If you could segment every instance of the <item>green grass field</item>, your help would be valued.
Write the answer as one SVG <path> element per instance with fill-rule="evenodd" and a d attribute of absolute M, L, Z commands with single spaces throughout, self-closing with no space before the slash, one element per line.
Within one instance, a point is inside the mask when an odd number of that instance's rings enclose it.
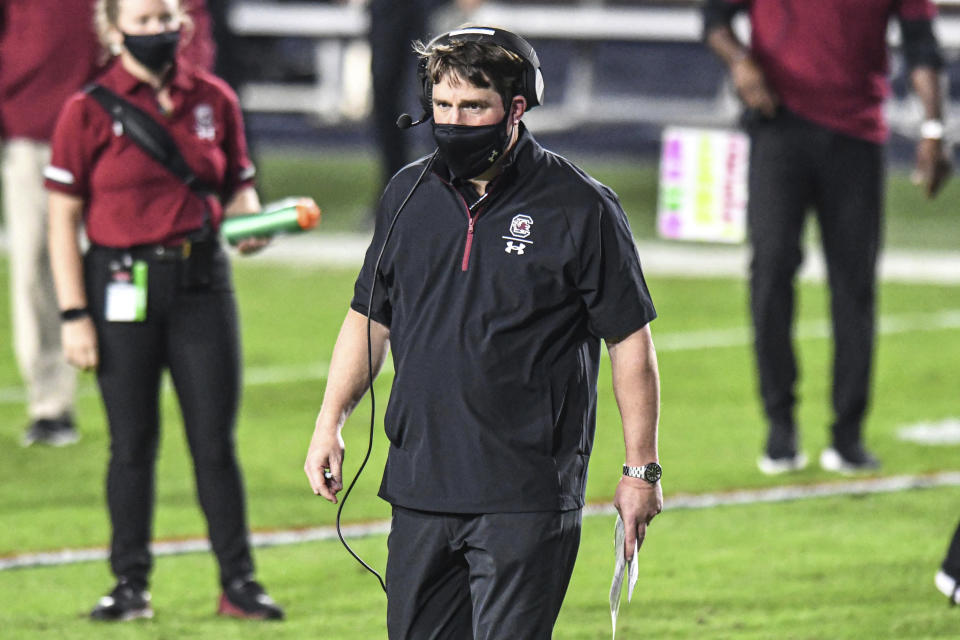
<path fill-rule="evenodd" d="M 932 587 L 932 578 L 959 516 L 960 488 L 942 488 L 891 494 L 665 512 L 655 521 L 641 556 L 641 580 L 633 603 L 622 607 L 618 638 L 941 638 L 957 636 L 960 619 Z M 158 558 L 152 585 L 156 620 L 108 628 L 85 620 L 86 613 L 112 583 L 105 562 L 0 571 L 0 638 L 348 638 L 352 640 L 383 639 L 385 602 L 379 586 L 333 541 L 258 550 L 259 575 L 290 616 L 282 625 L 244 624 L 215 618 L 216 571 L 209 553 Z M 238 433 L 252 528 L 261 531 L 332 524 L 336 509 L 313 496 L 302 473 L 303 458 L 323 391 L 325 366 L 352 291 L 354 271 L 310 266 L 292 268 L 236 259 L 235 278 L 242 319 L 246 386 Z M 764 428 L 755 395 L 751 352 L 745 340 L 718 347 L 692 345 L 708 331 L 746 332 L 746 287 L 741 279 L 647 277 L 660 317 L 653 325 L 662 376 L 661 452 L 665 493 L 669 496 L 840 480 L 813 467 L 788 478 L 769 479 L 755 471 Z M 35 551 L 105 546 L 109 533 L 103 493 L 107 443 L 103 411 L 89 375 L 83 375 L 77 413 L 84 439 L 72 448 L 23 450 L 18 444 L 25 420 L 10 343 L 0 339 L 0 557 Z M 958 447 L 928 447 L 898 441 L 896 429 L 916 422 L 941 420 L 959 415 L 960 329 L 938 327 L 937 314 L 960 311 L 960 287 L 885 283 L 880 291 L 881 330 L 868 442 L 885 463 L 881 476 L 959 470 Z M 325 210 L 322 232 L 354 228 L 368 204 L 363 196 L 373 174 L 362 156 L 319 160 L 289 154 L 267 157 L 265 200 L 293 193 L 313 195 Z M 612 517 L 586 517 L 579 560 L 554 638 L 609 638 L 608 588 L 612 566 Z M 204 533 L 175 399 L 166 393 L 155 533 L 158 540 L 203 537 Z M 901 247 L 957 248 L 960 237 L 951 204 L 958 200 L 954 183 L 936 206 L 919 200 L 900 175 L 891 183 L 888 243 Z M 806 452 L 814 459 L 827 441 L 830 341 L 814 336 L 797 340 L 802 366 L 800 421 Z M 622 442 L 608 374 L 602 368 L 597 440 L 587 491 L 590 502 L 610 501 L 622 461 Z M 621 193 L 639 237 L 653 234 L 654 173 L 616 162 L 584 164 Z M 375 495 L 387 445 L 378 428 L 373 457 L 344 514 L 347 522 L 383 520 L 389 509 Z M 806 282 L 801 288 L 799 327 L 813 327 L 827 319 L 824 286 Z M 348 475 L 355 470 L 365 445 L 369 406 L 363 402 L 346 428 Z M 376 567 L 385 564 L 385 537 L 358 539 L 356 549 Z M 8 296 L 0 296 L 0 335 L 9 336 Z M 378 411 L 385 406 L 391 378 L 386 372 L 378 381 Z M 0 282 L 7 282 L 6 260 L 0 260 Z"/>

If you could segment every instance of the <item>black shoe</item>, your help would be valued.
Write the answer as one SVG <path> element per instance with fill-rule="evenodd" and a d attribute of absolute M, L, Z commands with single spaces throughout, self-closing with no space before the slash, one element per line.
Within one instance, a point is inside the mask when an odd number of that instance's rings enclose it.
<path fill-rule="evenodd" d="M 245 619 L 274 620 L 282 620 L 284 616 L 283 610 L 265 592 L 262 586 L 254 580 L 245 578 L 239 578 L 232 581 L 224 590 L 220 597 L 217 613 L 220 615 Z"/>
<path fill-rule="evenodd" d="M 66 446 L 75 443 L 80 439 L 72 418 L 69 414 L 62 417 L 53 419 L 39 419 L 34 421 L 24 434 L 22 441 L 23 447 L 28 447 L 34 444 L 44 444 L 56 447 Z"/>
<path fill-rule="evenodd" d="M 820 458 L 820 465 L 824 470 L 842 473 L 854 473 L 875 470 L 881 466 L 878 459 L 864 449 L 860 442 L 853 445 L 841 447 L 836 445 L 823 451 Z"/>
<path fill-rule="evenodd" d="M 152 618 L 154 613 L 150 605 L 151 596 L 148 591 L 136 587 L 122 578 L 110 594 L 102 597 L 89 616 L 94 620 L 105 621 L 125 621 L 143 618 Z"/>

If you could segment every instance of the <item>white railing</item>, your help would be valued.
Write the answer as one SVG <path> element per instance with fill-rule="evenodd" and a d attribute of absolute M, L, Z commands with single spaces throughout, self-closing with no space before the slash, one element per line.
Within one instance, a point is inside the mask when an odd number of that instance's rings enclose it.
<path fill-rule="evenodd" d="M 527 5 L 520 3 L 486 2 L 470 18 L 475 23 L 502 26 L 534 40 L 558 40 L 572 43 L 574 51 L 566 70 L 564 98 L 560 104 L 547 104 L 526 117 L 537 130 L 568 129 L 584 122 L 613 123 L 646 122 L 664 124 L 727 125 L 734 120 L 740 108 L 727 83 L 718 80 L 716 95 L 702 98 L 670 98 L 656 95 L 598 96 L 594 91 L 595 44 L 610 41 L 633 42 L 698 42 L 701 36 L 700 8 L 689 4 L 681 6 L 610 6 L 597 3 L 559 6 Z M 282 3 L 259 0 L 237 0 L 229 13 L 229 26 L 240 36 L 288 36 L 314 39 L 317 81 L 308 85 L 250 82 L 241 89 L 241 100 L 246 110 L 307 113 L 327 125 L 365 116 L 369 105 L 369 50 L 365 41 L 369 23 L 365 9 L 355 4 Z M 936 24 L 937 33 L 951 60 L 960 56 L 960 13 L 948 9 L 960 6 L 960 0 L 938 0 L 944 9 Z M 911 132 L 919 115 L 910 101 L 893 101 L 888 107 L 894 129 Z M 899 43 L 899 30 L 892 24 L 889 39 L 894 46 Z M 960 104 L 950 104 L 953 123 L 960 119 Z M 749 35 L 745 19 L 734 25 L 743 36 Z"/>

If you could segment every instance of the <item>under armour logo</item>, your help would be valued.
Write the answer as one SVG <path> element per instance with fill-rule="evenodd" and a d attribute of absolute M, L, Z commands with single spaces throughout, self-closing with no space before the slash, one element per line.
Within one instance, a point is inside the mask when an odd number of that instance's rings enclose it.
<path fill-rule="evenodd" d="M 491 153 L 489 159 L 488 157 L 488 162 L 492 164 L 493 163 L 494 163 L 497 158 L 499 154 L 499 151 L 495 150 L 494 149 Z"/>
<path fill-rule="evenodd" d="M 524 253 L 525 247 L 524 243 L 515 243 L 509 240 L 506 244 L 505 252 L 509 254 L 514 251 L 516 251 L 517 255 L 523 255 Z"/>

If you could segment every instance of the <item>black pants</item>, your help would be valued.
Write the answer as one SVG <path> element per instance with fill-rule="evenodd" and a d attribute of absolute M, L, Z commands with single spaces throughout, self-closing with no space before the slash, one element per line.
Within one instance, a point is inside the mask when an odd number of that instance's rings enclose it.
<path fill-rule="evenodd" d="M 154 475 L 159 433 L 159 399 L 162 370 L 168 367 L 178 396 L 194 468 L 199 500 L 207 521 L 212 546 L 218 561 L 222 583 L 251 574 L 253 569 L 247 534 L 244 493 L 234 445 L 234 429 L 239 397 L 240 368 L 237 317 L 227 256 L 217 247 L 208 272 L 210 283 L 202 287 L 188 286 L 183 282 L 186 261 L 148 261 L 148 309 L 146 322 L 109 322 L 104 319 L 105 289 L 110 276 L 110 264 L 122 258 L 118 251 L 92 248 L 85 257 L 85 278 L 89 304 L 96 326 L 100 352 L 98 382 L 107 413 L 110 435 L 110 457 L 107 478 L 107 498 L 112 527 L 110 562 L 115 575 L 145 586 L 152 562 L 148 546 L 151 534 L 154 499 Z"/>
<path fill-rule="evenodd" d="M 420 118 L 421 110 L 419 103 L 411 110 L 409 96 L 419 95 L 419 87 L 415 87 L 415 74 L 417 59 L 411 44 L 416 40 L 429 41 L 428 20 L 433 11 L 450 0 L 371 0 L 369 41 L 371 48 L 371 62 L 373 97 L 373 123 L 381 158 L 384 186 L 396 172 L 410 161 L 408 155 L 409 143 L 414 131 L 400 131 L 395 123 L 400 114 L 409 111 L 415 120 Z"/>
<path fill-rule="evenodd" d="M 750 125 L 751 144 L 748 215 L 750 240 L 753 252 L 750 270 L 751 303 L 761 395 L 771 429 L 794 430 L 795 385 L 798 373 L 792 342 L 792 326 L 794 315 L 794 280 L 802 259 L 802 229 L 808 208 L 813 207 L 819 225 L 828 272 L 834 342 L 832 401 L 835 417 L 832 427 L 833 444 L 841 448 L 859 442 L 867 404 L 874 342 L 876 265 L 881 237 L 884 178 L 884 155 L 882 146 L 833 132 L 785 112 L 772 120 L 757 120 Z"/>
<path fill-rule="evenodd" d="M 581 526 L 581 511 L 489 514 L 473 515 L 427 513 L 394 506 L 391 530 L 388 541 L 389 551 L 386 580 L 388 596 L 387 626 L 390 640 L 549 640 L 565 594 L 577 555 Z"/>

